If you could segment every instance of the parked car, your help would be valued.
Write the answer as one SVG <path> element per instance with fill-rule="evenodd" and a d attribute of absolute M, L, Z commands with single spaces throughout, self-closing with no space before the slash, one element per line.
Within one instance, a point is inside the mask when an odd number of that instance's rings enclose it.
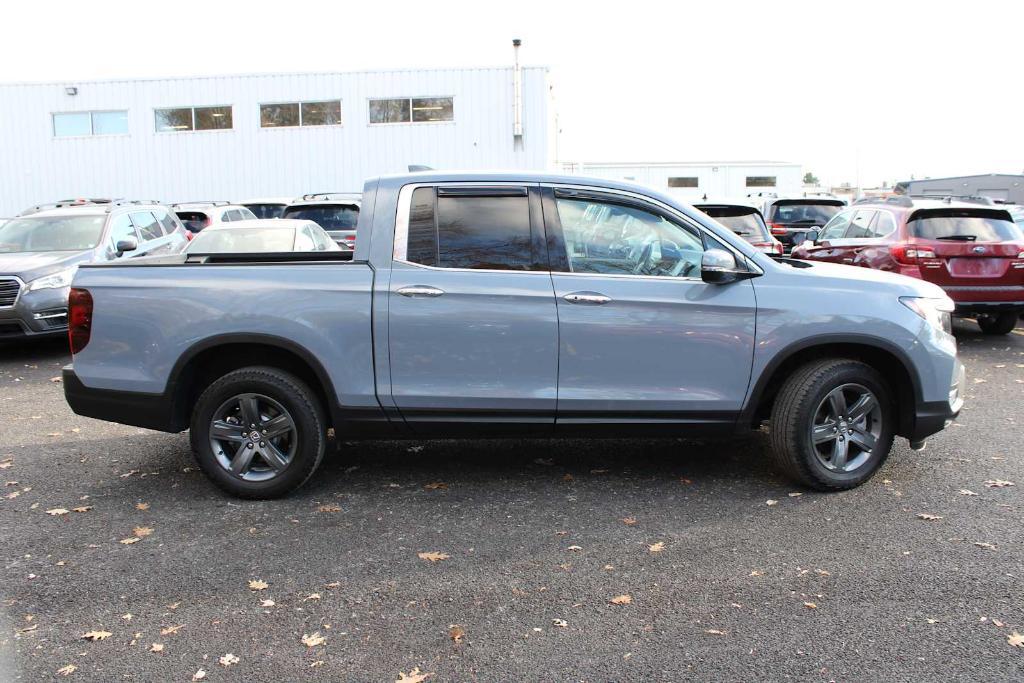
<path fill-rule="evenodd" d="M 341 247 L 336 244 L 323 229 L 311 221 L 288 219 L 257 219 L 217 224 L 205 229 L 190 242 L 184 252 L 191 254 L 262 253 L 329 251 L 340 251 Z"/>
<path fill-rule="evenodd" d="M 83 264 L 111 261 L 144 255 L 177 253 L 186 244 L 185 229 L 166 206 L 141 202 L 118 202 L 106 204 L 84 204 L 70 208 L 48 209 L 11 219 L 0 225 L 0 340 L 66 334 L 68 318 L 68 292 L 75 270 Z"/>
<path fill-rule="evenodd" d="M 196 234 L 208 227 L 222 223 L 246 220 L 255 220 L 256 216 L 246 207 L 225 202 L 217 201 L 201 202 L 176 203 L 172 207 L 175 213 L 192 235 Z"/>
<path fill-rule="evenodd" d="M 264 219 L 281 218 L 286 207 L 293 201 L 292 197 L 284 198 L 280 197 L 274 198 L 263 198 L 251 199 L 236 203 L 247 208 L 254 214 L 256 218 Z"/>
<path fill-rule="evenodd" d="M 1005 205 L 1004 207 L 1010 214 L 1012 219 L 1018 227 L 1024 231 L 1024 206 L 1016 205 Z"/>
<path fill-rule="evenodd" d="M 941 287 L 955 303 L 957 316 L 975 316 L 982 331 L 988 334 L 1006 334 L 1015 328 L 1018 316 L 1024 311 L 1024 236 L 1005 208 L 949 200 L 917 199 L 903 196 L 872 203 L 860 203 L 836 215 L 819 234 L 810 233 L 813 240 L 793 250 L 792 257 L 811 261 L 841 263 L 897 273 L 931 282 Z"/>
<path fill-rule="evenodd" d="M 787 252 L 802 241 L 803 234 L 812 229 L 820 229 L 837 213 L 848 204 L 845 200 L 825 195 L 811 195 L 809 196 L 783 197 L 768 198 L 764 203 L 763 214 L 769 225 L 771 234 L 781 242 Z"/>
<path fill-rule="evenodd" d="M 312 220 L 322 227 L 341 246 L 349 250 L 355 249 L 356 229 L 362 199 L 358 193 L 315 193 L 306 195 L 295 200 L 286 207 L 281 217 Z"/>
<path fill-rule="evenodd" d="M 745 202 L 724 200 L 720 201 L 704 201 L 696 202 L 693 206 L 719 222 L 763 252 L 770 255 L 782 255 L 784 251 L 782 243 L 771 235 L 760 211 L 757 207 Z"/>
<path fill-rule="evenodd" d="M 191 428 L 191 443 L 202 468 L 215 483 L 237 496 L 263 498 L 284 495 L 310 478 L 324 456 L 329 427 L 340 444 L 364 437 L 623 435 L 725 435 L 748 431 L 768 420 L 775 462 L 807 487 L 829 490 L 850 488 L 866 481 L 887 457 L 895 434 L 906 437 L 916 449 L 960 412 L 964 376 L 950 328 L 951 300 L 932 283 L 878 271 L 768 257 L 701 212 L 653 189 L 625 182 L 527 173 L 432 173 L 377 178 L 366 182 L 355 253 L 236 255 L 162 263 L 79 268 L 72 292 L 72 364 L 63 371 L 65 396 L 76 414 L 171 432 Z"/>

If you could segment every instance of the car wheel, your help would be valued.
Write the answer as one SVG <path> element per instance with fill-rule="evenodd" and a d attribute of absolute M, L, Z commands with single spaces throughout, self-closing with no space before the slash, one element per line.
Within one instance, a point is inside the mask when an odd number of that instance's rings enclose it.
<path fill-rule="evenodd" d="M 980 315 L 977 319 L 978 324 L 982 332 L 986 334 L 997 335 L 1004 335 L 1010 333 L 1017 325 L 1018 313 L 1003 313 L 996 315 Z"/>
<path fill-rule="evenodd" d="M 848 359 L 825 359 L 809 363 L 792 374 L 779 391 L 772 409 L 770 425 L 772 451 L 775 462 L 783 472 L 798 482 L 817 490 L 840 490 L 854 487 L 869 479 L 887 458 L 894 438 L 895 412 L 891 392 L 878 372 L 864 363 Z"/>
<path fill-rule="evenodd" d="M 234 496 L 255 499 L 268 499 L 286 495 L 307 481 L 319 465 L 325 452 L 326 428 L 323 410 L 311 389 L 300 379 L 289 373 L 271 367 L 248 367 L 231 372 L 212 383 L 200 396 L 193 411 L 190 436 L 192 448 L 201 468 L 216 485 Z"/>

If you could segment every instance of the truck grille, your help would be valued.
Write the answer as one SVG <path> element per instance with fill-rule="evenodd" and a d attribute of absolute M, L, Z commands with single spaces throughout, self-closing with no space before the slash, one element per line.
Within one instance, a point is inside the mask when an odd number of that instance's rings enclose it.
<path fill-rule="evenodd" d="M 20 291 L 21 285 L 20 281 L 15 278 L 0 276 L 0 307 L 5 307 L 12 306 L 17 298 Z"/>

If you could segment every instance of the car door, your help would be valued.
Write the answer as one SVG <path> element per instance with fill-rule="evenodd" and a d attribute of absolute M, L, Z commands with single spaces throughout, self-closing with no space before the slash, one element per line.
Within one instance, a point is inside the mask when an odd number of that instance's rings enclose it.
<path fill-rule="evenodd" d="M 558 323 L 553 288 L 544 250 L 543 228 L 536 189 L 524 184 L 405 186 L 400 193 L 388 297 L 391 398 L 406 422 L 419 432 L 444 427 L 448 430 L 483 423 L 501 423 L 508 428 L 536 429 L 538 425 L 554 425 L 558 354 Z"/>
<path fill-rule="evenodd" d="M 137 246 L 141 244 L 141 240 L 132 221 L 127 213 L 112 215 L 110 222 L 109 241 L 111 258 L 129 258 L 136 255 L 137 249 L 123 252 L 117 252 L 117 243 L 127 240 L 134 240 Z"/>
<path fill-rule="evenodd" d="M 664 207 L 629 195 L 556 188 L 546 190 L 544 207 L 559 323 L 559 352 L 557 426 L 568 430 L 582 424 L 615 422 L 621 425 L 668 426 L 675 431 L 688 422 L 715 423 L 730 428 L 742 406 L 748 388 L 754 345 L 756 306 L 752 281 L 746 280 L 723 285 L 707 284 L 701 278 L 701 259 L 706 247 L 728 248 L 687 219 Z"/>
<path fill-rule="evenodd" d="M 865 248 L 871 245 L 876 239 L 873 229 L 873 224 L 878 211 L 867 209 L 859 209 L 854 212 L 849 225 L 842 239 L 834 240 L 832 244 L 835 254 L 834 262 L 850 265 L 854 264 L 859 253 Z"/>
<path fill-rule="evenodd" d="M 806 260 L 832 262 L 840 263 L 842 258 L 841 242 L 849 227 L 854 211 L 846 211 L 839 213 L 830 220 L 821 231 L 817 240 L 813 243 L 807 242 L 803 245 L 798 245 L 793 256 Z"/>
<path fill-rule="evenodd" d="M 161 253 L 171 253 L 167 246 L 161 226 L 151 211 L 145 211 L 134 211 L 130 213 L 131 220 L 135 227 L 139 236 L 139 246 L 133 256 L 159 255 Z"/>

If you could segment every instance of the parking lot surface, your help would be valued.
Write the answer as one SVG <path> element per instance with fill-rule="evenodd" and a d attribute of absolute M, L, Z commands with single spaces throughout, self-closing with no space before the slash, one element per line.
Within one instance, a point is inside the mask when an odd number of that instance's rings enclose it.
<path fill-rule="evenodd" d="M 968 374 L 967 404 L 958 421 L 915 453 L 900 439 L 884 469 L 860 489 L 826 495 L 793 487 L 769 467 L 763 433 L 732 441 L 445 441 L 350 444 L 328 459 L 311 483 L 284 501 L 248 502 L 225 497 L 206 480 L 192 460 L 186 435 L 163 434 L 76 417 L 64 404 L 58 370 L 68 359 L 62 342 L 0 347 L 0 522 L 3 560 L 0 621 L 0 680 L 159 681 L 389 681 L 970 680 L 1003 681 L 1024 679 L 1024 647 L 1013 647 L 1014 633 L 1024 633 L 1024 474 L 1020 434 L 1024 388 L 1024 329 L 1002 338 L 984 337 L 968 322 L 956 327 Z"/>

